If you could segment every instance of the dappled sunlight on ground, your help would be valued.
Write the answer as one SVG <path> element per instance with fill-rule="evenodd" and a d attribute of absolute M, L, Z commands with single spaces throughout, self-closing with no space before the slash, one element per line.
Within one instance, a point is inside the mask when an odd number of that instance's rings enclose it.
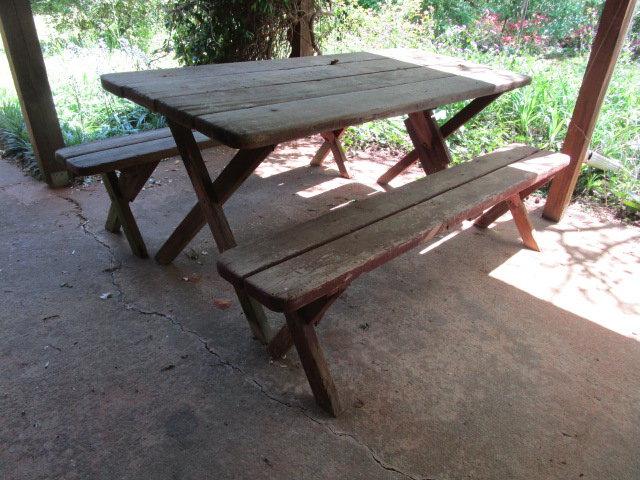
<path fill-rule="evenodd" d="M 372 190 L 370 194 L 384 192 L 385 188 L 377 183 L 377 179 L 402 157 L 402 152 L 392 152 L 381 150 L 370 150 L 366 151 L 347 151 L 347 168 L 353 178 L 345 179 L 337 176 L 320 183 L 315 184 L 303 190 L 298 191 L 298 195 L 304 198 L 310 198 L 335 189 L 357 184 L 364 185 Z M 308 167 L 311 161 L 322 142 L 321 136 L 315 136 L 310 139 L 305 139 L 279 146 L 271 157 L 261 164 L 255 173 L 261 178 L 265 179 L 285 172 L 295 168 Z M 391 182 L 390 186 L 394 188 L 424 176 L 417 163 Z M 337 167 L 330 152 L 320 167 L 315 167 L 320 171 L 329 174 L 337 173 Z"/>
<path fill-rule="evenodd" d="M 618 333 L 640 341 L 640 297 L 638 293 L 640 274 L 640 231 L 634 228 L 621 229 L 619 224 L 598 221 L 582 211 L 571 225 L 563 223 L 548 226 L 535 233 L 543 253 L 539 255 L 527 250 L 522 250 L 492 271 L 490 275 L 530 294 Z M 510 220 L 507 215 L 501 222 Z"/>
<path fill-rule="evenodd" d="M 525 250 L 508 215 L 483 232 L 467 223 L 357 279 L 331 308 L 317 330 L 347 410 L 338 420 L 326 419 L 316 407 L 296 352 L 271 363 L 262 345 L 252 339 L 232 287 L 216 273 L 217 251 L 206 227 L 169 267 L 133 257 L 124 237 L 103 230 L 109 199 L 99 180 L 52 192 L 0 161 L 0 222 L 5 239 L 0 250 L 0 275 L 4 303 L 1 390 L 6 393 L 0 413 L 0 430 L 21 441 L 0 451 L 0 464 L 15 465 L 33 479 L 44 471 L 68 478 L 72 463 L 82 466 L 81 478 L 94 478 L 104 470 L 125 477 L 142 457 L 158 469 L 133 468 L 142 478 L 164 478 L 173 473 L 203 478 L 225 466 L 243 465 L 247 478 L 291 478 L 294 471 L 316 471 L 322 461 L 321 478 L 381 478 L 392 469 L 412 474 L 387 478 L 464 478 L 471 471 L 478 478 L 549 479 L 586 478 L 638 478 L 638 421 L 640 345 L 637 340 L 640 306 L 635 292 L 640 274 L 639 229 L 611 220 L 602 220 L 574 204 L 562 224 L 551 224 L 539 218 L 541 203 L 529 202 L 541 254 Z M 313 218 L 369 195 L 385 195 L 375 181 L 400 155 L 374 151 L 348 152 L 352 180 L 341 179 L 330 156 L 320 169 L 307 166 L 321 142 L 318 137 L 279 147 L 223 207 L 239 244 Z M 171 159 L 161 164 L 132 208 L 152 255 L 196 200 L 181 162 Z M 204 153 L 212 177 L 216 177 L 235 152 L 215 147 Z M 417 164 L 395 181 L 396 186 L 424 176 Z M 281 315 L 267 312 L 273 329 L 285 323 Z M 167 461 L 188 469 L 170 472 Z"/>

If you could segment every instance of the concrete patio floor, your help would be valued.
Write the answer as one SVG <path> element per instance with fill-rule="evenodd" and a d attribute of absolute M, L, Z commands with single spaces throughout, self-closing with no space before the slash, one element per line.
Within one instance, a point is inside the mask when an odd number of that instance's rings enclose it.
<path fill-rule="evenodd" d="M 103 231 L 108 199 L 100 183 L 52 192 L 5 162 L 0 162 L 0 292 L 0 479 L 531 479 L 640 479 L 640 231 L 572 206 L 564 222 L 555 225 L 541 220 L 535 203 L 533 215 L 542 254 L 522 250 L 514 227 L 506 216 L 484 233 L 469 228 L 403 256 L 356 281 L 330 310 L 318 331 L 347 410 L 338 420 L 327 417 L 316 407 L 294 350 L 282 362 L 271 362 L 262 346 L 253 340 L 231 287 L 215 274 L 216 250 L 205 230 L 169 268 L 132 257 L 124 238 Z M 279 148 L 225 207 L 239 242 L 310 217 L 375 191 L 374 178 L 386 168 L 375 156 L 360 153 L 350 165 L 355 181 L 339 179 L 330 161 L 325 168 L 307 168 L 317 139 Z M 164 161 L 133 208 L 152 254 L 195 201 L 182 165 L 175 159 Z M 231 151 L 216 148 L 206 153 L 211 172 L 220 171 Z M 270 314 L 274 327 L 282 322 L 280 315 Z M 399 180 L 406 181 L 416 175 L 416 169 Z"/>

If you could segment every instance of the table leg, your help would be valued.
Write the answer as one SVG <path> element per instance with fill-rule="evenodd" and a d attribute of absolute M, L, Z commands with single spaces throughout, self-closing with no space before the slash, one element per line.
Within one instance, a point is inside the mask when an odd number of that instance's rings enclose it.
<path fill-rule="evenodd" d="M 468 104 L 441 127 L 439 128 L 442 139 L 446 139 L 498 98 L 503 93 L 499 93 L 475 99 Z M 420 158 L 418 154 L 417 150 L 412 150 L 395 165 L 393 166 L 377 180 L 380 185 L 386 185 L 392 180 L 404 171 L 416 160 Z"/>
<path fill-rule="evenodd" d="M 269 146 L 257 149 L 239 151 L 223 170 L 213 183 L 213 189 L 220 204 L 224 204 L 229 198 L 268 156 L 274 150 L 275 146 Z M 163 245 L 155 256 L 156 261 L 164 266 L 170 264 L 192 239 L 196 236 L 206 223 L 205 215 L 199 203 L 197 203 Z"/>
<path fill-rule="evenodd" d="M 335 161 L 342 177 L 347 179 L 351 178 L 349 173 L 345 165 L 346 155 L 339 138 L 344 134 L 345 129 L 339 129 L 333 131 L 325 132 L 320 135 L 324 138 L 324 142 L 316 154 L 311 162 L 310 166 L 320 166 L 330 151 L 332 152 Z"/>
<path fill-rule="evenodd" d="M 215 187 L 210 177 L 191 129 L 169 121 L 170 127 L 186 169 L 198 199 L 200 207 L 217 245 L 221 252 L 236 246 L 236 242 L 223 210 L 222 205 L 225 199 Z M 261 305 L 237 288 L 236 290 L 241 306 L 256 338 L 265 344 L 271 336 L 269 325 Z M 244 170 L 234 164 L 234 171 L 241 177 L 247 178 L 251 173 L 250 165 L 245 165 Z M 239 181 L 229 186 L 227 198 L 229 194 L 243 182 Z M 223 177 L 229 179 L 224 172 L 218 178 Z M 244 151 L 246 155 L 254 151 Z M 269 147 L 272 151 L 274 147 Z"/>
<path fill-rule="evenodd" d="M 451 157 L 440 130 L 436 122 L 432 111 L 429 110 L 410 114 L 405 123 L 409 134 L 418 156 L 418 158 L 426 174 L 432 174 L 444 169 L 448 166 L 451 161 Z"/>

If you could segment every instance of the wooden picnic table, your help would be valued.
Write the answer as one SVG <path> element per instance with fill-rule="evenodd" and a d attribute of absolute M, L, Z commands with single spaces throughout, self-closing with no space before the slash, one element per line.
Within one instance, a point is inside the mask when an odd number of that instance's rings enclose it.
<path fill-rule="evenodd" d="M 387 183 L 414 162 L 419 161 L 427 174 L 444 169 L 450 161 L 450 154 L 444 140 L 503 93 L 528 84 L 528 77 L 453 58 L 411 49 L 388 50 L 275 60 L 199 66 L 150 71 L 107 74 L 102 77 L 102 85 L 106 90 L 166 116 L 168 122 L 198 199 L 197 203 L 160 250 L 155 258 L 161 263 L 170 263 L 207 222 L 220 252 L 237 246 L 223 210 L 223 204 L 280 143 L 322 133 L 325 141 L 312 163 L 319 164 L 331 150 L 344 177 L 344 153 L 338 139 L 346 127 L 378 119 L 407 114 L 406 126 L 415 148 L 379 179 L 379 183 Z M 194 137 L 193 129 L 239 151 L 215 180 L 211 180 Z M 266 343 L 272 336 L 261 306 L 242 291 L 236 289 L 241 304 L 256 337 Z M 436 123 L 432 109 L 463 100 L 472 101 L 441 127 Z"/>

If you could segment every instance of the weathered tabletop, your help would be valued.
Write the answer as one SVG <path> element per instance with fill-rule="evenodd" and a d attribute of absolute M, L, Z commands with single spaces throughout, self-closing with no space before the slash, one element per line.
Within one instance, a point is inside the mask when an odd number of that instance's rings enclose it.
<path fill-rule="evenodd" d="M 254 62 L 210 65 L 153 71 L 107 74 L 102 77 L 102 84 L 106 90 L 165 115 L 169 120 L 194 129 L 231 147 L 245 149 L 260 147 L 334 130 L 380 118 L 427 110 L 450 103 L 504 92 L 529 84 L 529 77 L 414 49 L 389 50 Z"/>

